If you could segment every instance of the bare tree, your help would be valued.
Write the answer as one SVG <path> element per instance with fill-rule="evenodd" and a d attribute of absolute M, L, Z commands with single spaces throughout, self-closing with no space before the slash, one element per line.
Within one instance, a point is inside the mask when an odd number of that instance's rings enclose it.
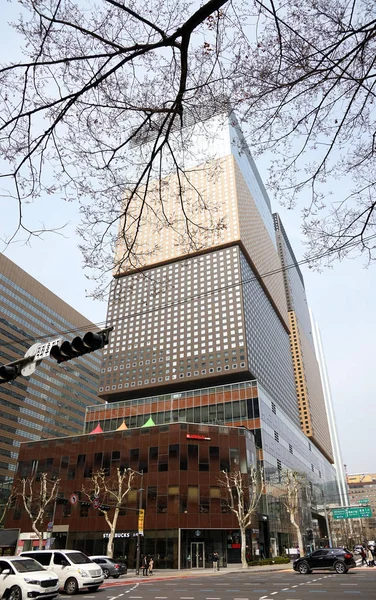
<path fill-rule="evenodd" d="M 287 468 L 282 474 L 282 478 L 281 484 L 284 493 L 280 495 L 281 502 L 286 509 L 290 517 L 290 521 L 296 532 L 299 548 L 301 553 L 304 553 L 304 548 L 302 530 L 302 500 L 304 495 L 302 492 L 306 486 L 306 479 L 305 475 L 296 471 Z"/>
<path fill-rule="evenodd" d="M 130 469 L 125 470 L 118 468 L 116 470 L 116 476 L 109 476 L 103 468 L 92 475 L 85 486 L 82 487 L 82 492 L 91 500 L 97 498 L 100 502 L 98 508 L 99 512 L 102 513 L 110 530 L 107 547 L 107 556 L 113 558 L 114 541 L 120 509 L 124 506 L 124 500 L 132 488 L 132 483 L 136 473 Z"/>
<path fill-rule="evenodd" d="M 1 497 L 0 508 L 0 528 L 2 528 L 6 518 L 9 509 L 14 507 L 16 498 L 13 488 L 10 493 L 5 497 Z"/>
<path fill-rule="evenodd" d="M 221 485 L 226 491 L 226 500 L 229 510 L 236 515 L 239 525 L 241 540 L 241 560 L 243 569 L 248 567 L 246 555 L 246 530 L 252 523 L 252 518 L 258 509 L 261 497 L 264 491 L 264 478 L 263 469 L 259 466 L 251 466 L 247 473 L 242 473 L 239 468 L 233 468 L 230 472 L 222 471 L 222 477 L 219 481 Z"/>
<path fill-rule="evenodd" d="M 32 529 L 38 537 L 39 543 L 39 549 L 43 549 L 43 535 L 46 530 L 46 510 L 49 505 L 56 501 L 60 479 L 49 480 L 47 473 L 42 473 L 34 476 L 21 479 L 16 484 L 14 492 L 16 496 L 21 498 L 22 503 L 25 510 L 30 519 Z"/>
<path fill-rule="evenodd" d="M 276 196 L 291 208 L 308 187 L 312 195 L 303 206 L 304 230 L 310 241 L 309 258 L 341 256 L 358 249 L 373 259 L 375 163 L 375 112 L 374 105 L 376 28 L 373 0 L 307 0 L 279 3 L 272 0 L 206 0 L 198 7 L 195 2 L 151 0 L 144 2 L 113 0 L 21 0 L 22 14 L 15 28 L 25 42 L 24 60 L 0 67 L 0 150 L 10 169 L 1 176 L 11 181 L 5 193 L 15 198 L 19 212 L 18 232 L 23 229 L 28 236 L 40 235 L 23 220 L 23 204 L 44 194 L 59 195 L 80 203 L 84 223 L 79 227 L 86 264 L 102 273 L 113 266 L 113 248 L 120 243 L 116 267 L 138 268 L 154 249 L 137 242 L 140 230 L 152 219 L 157 227 L 176 231 L 176 245 L 184 241 L 186 250 L 195 251 L 226 224 L 209 202 L 205 190 L 197 188 L 192 173 L 213 167 L 211 162 L 192 165 L 188 159 L 190 140 L 183 132 L 194 122 L 234 107 L 250 137 L 253 150 L 273 152 L 270 185 Z M 347 192 L 332 193 L 332 178 L 345 178 Z M 167 185 L 172 186 L 176 201 L 170 211 L 165 193 Z"/>
<path fill-rule="evenodd" d="M 304 223 L 303 229 L 308 237 L 308 257 L 324 256 L 329 260 L 343 256 L 356 250 L 364 251 L 368 259 L 373 258 L 375 231 L 375 114 L 374 108 L 376 76 L 375 61 L 376 39 L 376 25 L 373 0 L 293 0 L 287 3 L 263 5 L 264 25 L 257 40 L 257 47 L 250 62 L 243 59 L 245 80 L 244 94 L 252 100 L 246 115 L 253 117 L 260 141 L 260 150 L 272 150 L 274 159 L 271 164 L 271 184 L 275 194 L 281 198 L 286 206 L 293 207 L 304 192 L 308 199 L 302 207 Z M 343 190 L 337 193 L 339 179 L 343 181 Z"/>

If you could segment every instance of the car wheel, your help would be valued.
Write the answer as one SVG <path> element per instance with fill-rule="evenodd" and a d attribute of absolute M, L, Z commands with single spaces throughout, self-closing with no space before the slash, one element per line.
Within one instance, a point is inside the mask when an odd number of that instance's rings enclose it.
<path fill-rule="evenodd" d="M 65 593 L 69 595 L 73 595 L 77 593 L 78 591 L 78 584 L 76 579 L 72 577 L 73 578 L 68 578 L 66 582 L 65 581 L 64 589 Z"/>
<path fill-rule="evenodd" d="M 301 574 L 307 574 L 311 572 L 311 570 L 307 562 L 303 561 L 298 565 L 298 569 Z"/>
<path fill-rule="evenodd" d="M 114 580 L 115 579 L 118 579 L 120 576 L 120 574 L 116 575 L 113 575 Z"/>
<path fill-rule="evenodd" d="M 8 598 L 8 600 L 22 600 L 22 592 L 20 587 L 18 586 L 13 586 L 10 590 Z"/>
<path fill-rule="evenodd" d="M 101 569 L 103 570 L 103 574 L 105 579 L 108 579 L 110 577 L 110 573 L 108 569 L 106 568 Z"/>
<path fill-rule="evenodd" d="M 337 561 L 334 565 L 334 569 L 336 573 L 340 574 L 344 574 L 347 573 L 348 570 L 345 564 L 341 561 Z"/>

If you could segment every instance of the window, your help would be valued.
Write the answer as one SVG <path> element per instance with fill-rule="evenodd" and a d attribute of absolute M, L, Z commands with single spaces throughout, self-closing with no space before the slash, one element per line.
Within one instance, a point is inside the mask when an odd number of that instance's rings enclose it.
<path fill-rule="evenodd" d="M 149 459 L 150 461 L 154 461 L 158 459 L 158 447 L 150 447 L 149 450 Z"/>

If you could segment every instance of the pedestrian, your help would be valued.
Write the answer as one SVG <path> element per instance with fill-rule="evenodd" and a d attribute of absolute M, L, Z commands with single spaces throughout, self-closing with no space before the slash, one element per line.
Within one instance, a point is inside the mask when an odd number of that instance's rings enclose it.
<path fill-rule="evenodd" d="M 142 566 L 143 576 L 148 576 L 148 572 L 149 564 L 148 557 L 145 555 L 142 560 Z"/>
<path fill-rule="evenodd" d="M 373 554 L 370 547 L 368 547 L 367 552 L 367 560 L 369 568 L 374 566 L 374 559 Z"/>
<path fill-rule="evenodd" d="M 214 552 L 212 556 L 213 566 L 214 571 L 219 571 L 219 556 L 217 552 Z"/>
<path fill-rule="evenodd" d="M 152 575 L 153 573 L 153 571 L 154 561 L 152 557 L 150 557 L 149 564 L 149 574 Z"/>
<path fill-rule="evenodd" d="M 362 560 L 362 565 L 365 564 L 367 564 L 367 558 L 366 553 L 364 548 L 362 547 L 360 551 L 361 556 Z"/>

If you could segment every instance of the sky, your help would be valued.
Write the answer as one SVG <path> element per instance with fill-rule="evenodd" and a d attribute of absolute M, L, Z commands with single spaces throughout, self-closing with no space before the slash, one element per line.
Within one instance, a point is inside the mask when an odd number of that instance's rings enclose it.
<path fill-rule="evenodd" d="M 320 329 L 326 360 L 343 459 L 348 473 L 365 472 L 376 472 L 376 461 L 373 449 L 376 419 L 375 385 L 373 376 L 376 332 L 376 321 L 374 317 L 374 299 L 376 291 L 375 267 L 364 268 L 364 259 L 358 258 L 335 263 L 333 267 L 320 273 L 301 267 L 306 287 L 308 301 Z M 88 273 L 83 268 L 83 260 L 78 247 L 79 240 L 75 232 L 80 220 L 78 206 L 74 203 L 66 203 L 57 197 L 49 196 L 38 199 L 25 207 L 25 214 L 36 227 L 42 223 L 55 227 L 68 223 L 60 235 L 51 233 L 35 239 L 28 245 L 22 239 L 7 246 L 0 243 L 0 251 L 35 278 L 94 323 L 102 325 L 106 317 L 106 303 L 94 300 L 88 296 L 95 286 L 87 277 Z M 299 207 L 292 211 L 287 211 L 273 202 L 273 211 L 279 212 L 298 261 L 303 257 L 304 250 Z M 0 54 L 2 62 L 10 53 L 15 54 L 18 43 L 17 37 L 8 25 L 14 14 L 14 4 L 6 4 L 6 17 L 0 24 Z M 0 195 L 0 239 L 12 233 L 17 219 L 17 206 L 13 200 Z M 268 165 L 272 157 L 264 156 L 262 161 L 256 161 L 262 177 L 266 180 Z M 341 182 L 335 182 L 333 186 L 334 198 L 341 193 Z M 0 161 L 0 171 L 5 167 Z"/>

